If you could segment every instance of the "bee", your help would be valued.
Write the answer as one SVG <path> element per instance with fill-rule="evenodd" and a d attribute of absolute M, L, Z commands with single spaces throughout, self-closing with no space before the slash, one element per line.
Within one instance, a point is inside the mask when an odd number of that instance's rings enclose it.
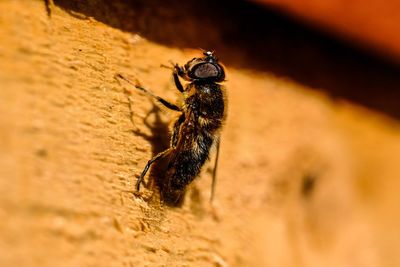
<path fill-rule="evenodd" d="M 185 189 L 199 174 L 202 167 L 209 158 L 210 150 L 214 145 L 216 148 L 216 154 L 212 180 L 210 200 L 214 198 L 216 181 L 216 173 L 218 162 L 220 138 L 220 131 L 226 116 L 227 104 L 224 87 L 220 83 L 225 81 L 225 70 L 216 57 L 213 52 L 205 51 L 202 58 L 194 58 L 187 62 L 183 67 L 172 63 L 173 78 L 176 87 L 183 97 L 183 105 L 179 106 L 175 105 L 137 84 L 133 84 L 135 88 L 147 94 L 169 109 L 180 113 L 173 125 L 169 148 L 159 153 L 148 161 L 136 183 L 136 191 L 139 191 L 145 176 L 152 164 L 163 158 L 167 158 L 168 161 L 165 174 L 165 183 L 161 193 L 180 195 Z M 180 79 L 185 80 L 188 84 L 182 85 Z M 129 82 L 129 81 L 121 75 L 119 77 Z"/>

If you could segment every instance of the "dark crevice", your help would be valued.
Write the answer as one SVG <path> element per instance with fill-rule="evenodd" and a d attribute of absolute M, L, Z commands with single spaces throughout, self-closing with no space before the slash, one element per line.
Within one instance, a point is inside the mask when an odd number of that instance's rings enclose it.
<path fill-rule="evenodd" d="M 302 180 L 301 189 L 301 193 L 304 198 L 310 198 L 313 193 L 315 189 L 317 177 L 311 174 L 305 174 Z"/>

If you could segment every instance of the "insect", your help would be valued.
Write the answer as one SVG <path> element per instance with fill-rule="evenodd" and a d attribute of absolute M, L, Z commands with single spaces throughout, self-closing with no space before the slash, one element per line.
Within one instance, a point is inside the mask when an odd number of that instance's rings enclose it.
<path fill-rule="evenodd" d="M 145 176 L 152 164 L 163 158 L 168 158 L 167 168 L 165 174 L 166 190 L 170 192 L 182 192 L 199 174 L 202 167 L 209 158 L 210 150 L 212 146 L 216 146 L 216 154 L 212 181 L 210 201 L 215 195 L 216 173 L 219 155 L 220 131 L 226 116 L 227 103 L 225 96 L 224 88 L 220 83 L 225 80 L 225 72 L 223 67 L 219 63 L 213 52 L 208 51 L 203 53 L 203 57 L 199 58 L 194 58 L 189 61 L 182 67 L 177 64 L 172 64 L 173 77 L 176 88 L 182 93 L 183 99 L 183 105 L 179 107 L 160 97 L 148 90 L 138 85 L 134 84 L 136 89 L 140 90 L 150 96 L 169 109 L 181 113 L 173 125 L 169 148 L 159 153 L 148 161 L 136 183 L 136 190 L 139 191 Z M 188 82 L 184 87 L 182 84 L 180 78 Z M 129 82 L 129 81 L 121 75 L 118 76 Z"/>

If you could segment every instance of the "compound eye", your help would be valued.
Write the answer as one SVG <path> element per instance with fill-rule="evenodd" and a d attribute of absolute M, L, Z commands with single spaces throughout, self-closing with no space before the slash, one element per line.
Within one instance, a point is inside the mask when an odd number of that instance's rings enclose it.
<path fill-rule="evenodd" d="M 193 74 L 195 77 L 196 78 L 202 79 L 203 78 L 211 78 L 218 77 L 220 72 L 218 67 L 213 64 L 209 63 L 204 63 L 206 64 L 201 64 L 195 68 Z"/>

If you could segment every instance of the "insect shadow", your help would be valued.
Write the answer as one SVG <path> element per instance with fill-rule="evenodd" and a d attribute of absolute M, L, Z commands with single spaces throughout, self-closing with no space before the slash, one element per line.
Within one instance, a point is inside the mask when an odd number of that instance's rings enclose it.
<path fill-rule="evenodd" d="M 143 138 L 151 144 L 152 154 L 153 157 L 162 151 L 168 148 L 170 144 L 170 134 L 169 123 L 164 122 L 161 117 L 162 111 L 156 104 L 152 102 L 152 108 L 143 119 L 143 124 L 150 130 L 150 134 L 146 134 L 137 129 L 133 129 L 132 133 Z M 148 176 L 148 180 L 144 185 L 147 189 L 157 187 L 160 193 L 159 196 L 160 201 L 165 204 L 172 207 L 182 207 L 186 191 L 182 191 L 178 193 L 167 190 L 168 181 L 166 179 L 165 175 L 169 159 L 165 158 L 154 163 L 151 168 Z M 134 113 L 132 109 L 131 99 L 129 97 L 130 93 L 126 92 L 129 103 L 131 121 L 135 126 L 134 119 Z M 149 122 L 150 116 L 154 116 L 154 122 Z M 150 197 L 154 199 L 155 195 L 154 194 Z M 157 190 L 153 190 L 153 192 L 157 192 Z"/>

